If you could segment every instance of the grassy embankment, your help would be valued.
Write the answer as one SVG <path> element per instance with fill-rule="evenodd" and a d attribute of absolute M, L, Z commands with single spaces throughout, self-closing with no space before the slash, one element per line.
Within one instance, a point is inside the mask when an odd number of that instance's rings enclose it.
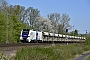
<path fill-rule="evenodd" d="M 90 55 L 85 59 L 86 60 L 90 60 Z"/>
<path fill-rule="evenodd" d="M 21 48 L 21 49 L 17 51 L 15 58 L 15 60 L 74 60 L 72 59 L 76 57 L 76 55 L 79 55 L 86 51 L 90 51 L 90 37 L 87 37 L 87 41 L 86 39 L 85 44 L 79 43 L 81 44 L 71 44 L 66 46 L 62 46 L 58 45 L 47 47 L 37 47 L 27 48 L 25 47 L 26 48 Z"/>
<path fill-rule="evenodd" d="M 25 47 L 20 49 L 16 52 L 16 56 L 14 57 L 12 57 L 12 59 L 9 59 L 11 60 L 13 59 L 18 60 L 74 60 L 72 59 L 76 57 L 76 55 L 80 55 L 84 52 L 86 51 L 90 51 L 90 45 L 88 40 L 90 40 L 90 39 L 87 39 L 87 40 L 84 45 L 82 43 L 78 44 L 70 44 L 65 46 L 57 45 L 53 46 L 43 47 L 37 46 L 39 47 L 34 47 L 28 48 L 30 47 Z"/>
<path fill-rule="evenodd" d="M 16 56 L 9 59 L 9 57 L 8 60 L 11 60 L 13 59 L 18 60 L 73 60 L 73 58 L 75 58 L 77 54 L 79 55 L 83 53 L 85 51 L 89 51 L 90 50 L 90 46 L 88 45 L 83 45 L 72 44 L 65 46 L 57 45 L 53 46 L 43 47 L 37 46 L 39 47 L 34 47 L 28 48 L 30 47 L 25 47 L 20 49 L 16 52 Z M 1 56 L 0 59 L 2 58 L 6 60 L 7 60 L 7 59 L 2 53 L 0 56 Z"/>
<path fill-rule="evenodd" d="M 71 58 L 75 58 L 75 57 L 78 53 L 79 55 L 83 53 L 85 51 L 86 51 L 90 50 L 90 48 L 87 44 L 87 46 L 81 45 L 83 46 L 79 46 L 75 44 L 74 45 L 60 46 L 59 45 L 48 47 L 40 47 L 26 48 L 21 48 L 21 49 L 17 51 L 15 58 L 15 60 L 66 60 Z"/>

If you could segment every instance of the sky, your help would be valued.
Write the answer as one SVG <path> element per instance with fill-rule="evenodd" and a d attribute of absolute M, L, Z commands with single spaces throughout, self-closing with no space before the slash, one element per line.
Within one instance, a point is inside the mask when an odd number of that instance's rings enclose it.
<path fill-rule="evenodd" d="M 74 29 L 78 29 L 79 31 L 79 33 L 85 33 L 86 29 L 89 33 L 90 29 L 90 0 L 8 0 L 8 3 L 14 5 L 20 5 L 25 7 L 26 8 L 30 7 L 37 8 L 39 11 L 40 9 L 40 12 L 41 16 L 46 17 L 47 17 L 48 14 L 56 12 L 61 14 L 64 13 L 69 15 L 70 19 L 70 23 L 73 27 L 74 25 Z"/>

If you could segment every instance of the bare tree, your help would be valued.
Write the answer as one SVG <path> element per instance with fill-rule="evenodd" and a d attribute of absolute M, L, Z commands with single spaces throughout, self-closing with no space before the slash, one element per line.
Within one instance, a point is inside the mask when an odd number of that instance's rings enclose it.
<path fill-rule="evenodd" d="M 70 20 L 69 15 L 65 14 L 62 14 L 60 22 L 62 29 L 62 33 L 64 33 L 66 29 L 71 29 L 71 26 L 69 22 Z"/>
<path fill-rule="evenodd" d="M 1 11 L 5 12 L 7 8 L 8 3 L 7 0 L 0 0 L 0 11 Z"/>
<path fill-rule="evenodd" d="M 34 7 L 30 7 L 26 9 L 23 9 L 23 10 L 20 15 L 21 15 L 21 21 L 25 23 L 26 23 L 33 28 L 34 27 L 36 22 L 34 21 L 36 21 L 36 17 L 40 16 L 39 15 L 39 12 L 41 12 L 37 9 L 32 8 Z"/>
<path fill-rule="evenodd" d="M 60 14 L 58 13 L 50 13 L 52 14 L 48 14 L 48 18 L 51 20 L 52 24 L 54 27 L 53 29 L 55 33 L 58 33 L 58 27 L 60 20 Z"/>
<path fill-rule="evenodd" d="M 69 15 L 65 14 L 61 14 L 63 15 L 61 17 L 59 13 L 50 13 L 52 14 L 48 14 L 48 18 L 51 20 L 52 24 L 54 27 L 53 29 L 55 33 L 64 33 L 66 29 L 70 29 L 71 25 L 69 23 L 70 20 Z"/>
<path fill-rule="evenodd" d="M 39 16 L 39 12 L 41 12 L 37 9 L 32 8 L 34 7 L 28 7 L 30 8 L 26 9 L 26 12 L 29 17 L 27 18 L 29 18 L 29 22 L 32 27 L 34 27 L 36 18 L 37 17 Z"/>

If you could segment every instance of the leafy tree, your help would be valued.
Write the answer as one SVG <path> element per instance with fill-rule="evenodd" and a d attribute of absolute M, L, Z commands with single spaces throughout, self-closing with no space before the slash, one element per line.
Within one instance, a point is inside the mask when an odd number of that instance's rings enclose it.
<path fill-rule="evenodd" d="M 77 29 L 74 31 L 74 35 L 77 36 L 78 36 L 78 30 Z"/>
<path fill-rule="evenodd" d="M 4 13 L 0 12 L 0 43 L 5 43 L 6 31 L 6 26 L 5 21 L 6 23 L 5 19 L 6 21 Z"/>
<path fill-rule="evenodd" d="M 82 35 L 78 34 L 78 30 L 76 28 L 75 30 L 69 33 L 69 35 L 74 36 L 72 35 L 76 36 L 80 36 L 79 35 L 81 36 Z"/>
<path fill-rule="evenodd" d="M 22 10 L 20 9 L 24 9 L 20 7 L 22 6 L 18 5 L 14 5 L 16 6 L 11 5 L 7 5 L 4 4 L 0 5 L 1 9 L 0 10 L 0 35 L 1 33 L 0 38 L 0 43 L 5 43 L 6 41 L 6 23 L 8 19 L 8 25 L 7 23 L 8 27 L 8 37 L 9 43 L 18 42 L 19 42 L 19 39 L 21 30 L 27 26 L 27 24 L 21 22 L 20 18 L 20 14 Z M 5 15 L 9 14 L 8 15 L 8 16 Z"/>

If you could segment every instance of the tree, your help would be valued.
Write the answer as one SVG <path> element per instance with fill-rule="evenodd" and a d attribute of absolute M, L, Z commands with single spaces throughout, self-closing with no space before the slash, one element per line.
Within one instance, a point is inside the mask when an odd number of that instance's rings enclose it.
<path fill-rule="evenodd" d="M 6 12 L 8 4 L 7 0 L 0 0 L 0 11 L 5 12 Z"/>
<path fill-rule="evenodd" d="M 27 8 L 27 9 L 22 11 L 21 14 L 21 20 L 25 23 L 26 23 L 30 26 L 32 26 L 32 29 L 35 25 L 36 21 L 36 17 L 40 16 L 39 15 L 39 12 L 41 12 L 37 9 L 32 8 L 34 7 L 31 7 Z"/>
<path fill-rule="evenodd" d="M 62 33 L 65 33 L 65 30 L 68 29 L 68 31 L 71 27 L 71 25 L 69 23 L 70 20 L 69 15 L 65 14 L 62 14 L 60 22 L 62 29 Z"/>
<path fill-rule="evenodd" d="M 6 38 L 6 28 L 5 19 L 6 21 L 5 16 L 3 12 L 0 12 L 0 43 L 5 43 L 5 38 L 6 40 L 5 36 Z"/>
<path fill-rule="evenodd" d="M 42 31 L 51 32 L 53 27 L 52 22 L 47 18 L 41 17 L 37 17 L 36 19 L 36 23 L 35 27 L 40 31 Z"/>
<path fill-rule="evenodd" d="M 9 43 L 18 42 L 19 42 L 19 39 L 21 30 L 27 26 L 27 24 L 21 22 L 20 18 L 20 14 L 23 8 L 20 8 L 22 7 L 18 5 L 12 6 L 14 5 L 8 5 L 2 4 L 2 6 L 0 6 L 1 7 L 0 10 L 0 35 L 1 33 L 0 38 L 0 43 L 5 43 L 6 41 L 6 20 L 8 20 L 8 25 L 7 23 L 8 27 L 8 37 Z M 6 16 L 6 15 L 8 15 L 7 19 Z M 4 7 L 3 8 L 3 6 L 4 6 Z"/>
<path fill-rule="evenodd" d="M 63 15 L 61 17 L 59 13 L 52 13 L 48 15 L 48 17 L 51 21 L 54 27 L 53 30 L 54 28 L 55 33 L 65 33 L 65 30 L 68 29 L 68 31 L 71 27 L 71 25 L 69 23 L 70 20 L 69 15 L 65 14 L 61 14 Z"/>
<path fill-rule="evenodd" d="M 14 42 L 19 42 L 19 40 L 20 34 L 22 29 L 28 27 L 26 26 L 28 25 L 21 21 L 21 19 L 22 15 L 20 15 L 21 13 L 24 9 L 24 7 L 19 5 L 16 5 L 11 7 L 10 5 L 11 12 L 12 12 L 9 17 L 9 30 L 10 28 L 9 33 L 9 37 L 11 37 L 9 40 L 9 41 Z M 12 34 L 13 34 L 13 35 L 12 36 Z M 12 41 L 13 40 L 15 41 Z"/>
<path fill-rule="evenodd" d="M 50 13 L 52 14 L 48 14 L 49 21 L 50 20 L 51 20 L 53 27 L 54 25 L 53 29 L 54 31 L 52 32 L 58 33 L 58 29 L 60 18 L 60 14 L 58 13 Z"/>
<path fill-rule="evenodd" d="M 75 30 L 70 32 L 70 35 L 73 36 L 74 35 L 75 36 L 79 36 L 78 31 L 76 28 Z"/>
<path fill-rule="evenodd" d="M 74 31 L 74 35 L 77 36 L 78 36 L 78 30 L 77 29 Z"/>

